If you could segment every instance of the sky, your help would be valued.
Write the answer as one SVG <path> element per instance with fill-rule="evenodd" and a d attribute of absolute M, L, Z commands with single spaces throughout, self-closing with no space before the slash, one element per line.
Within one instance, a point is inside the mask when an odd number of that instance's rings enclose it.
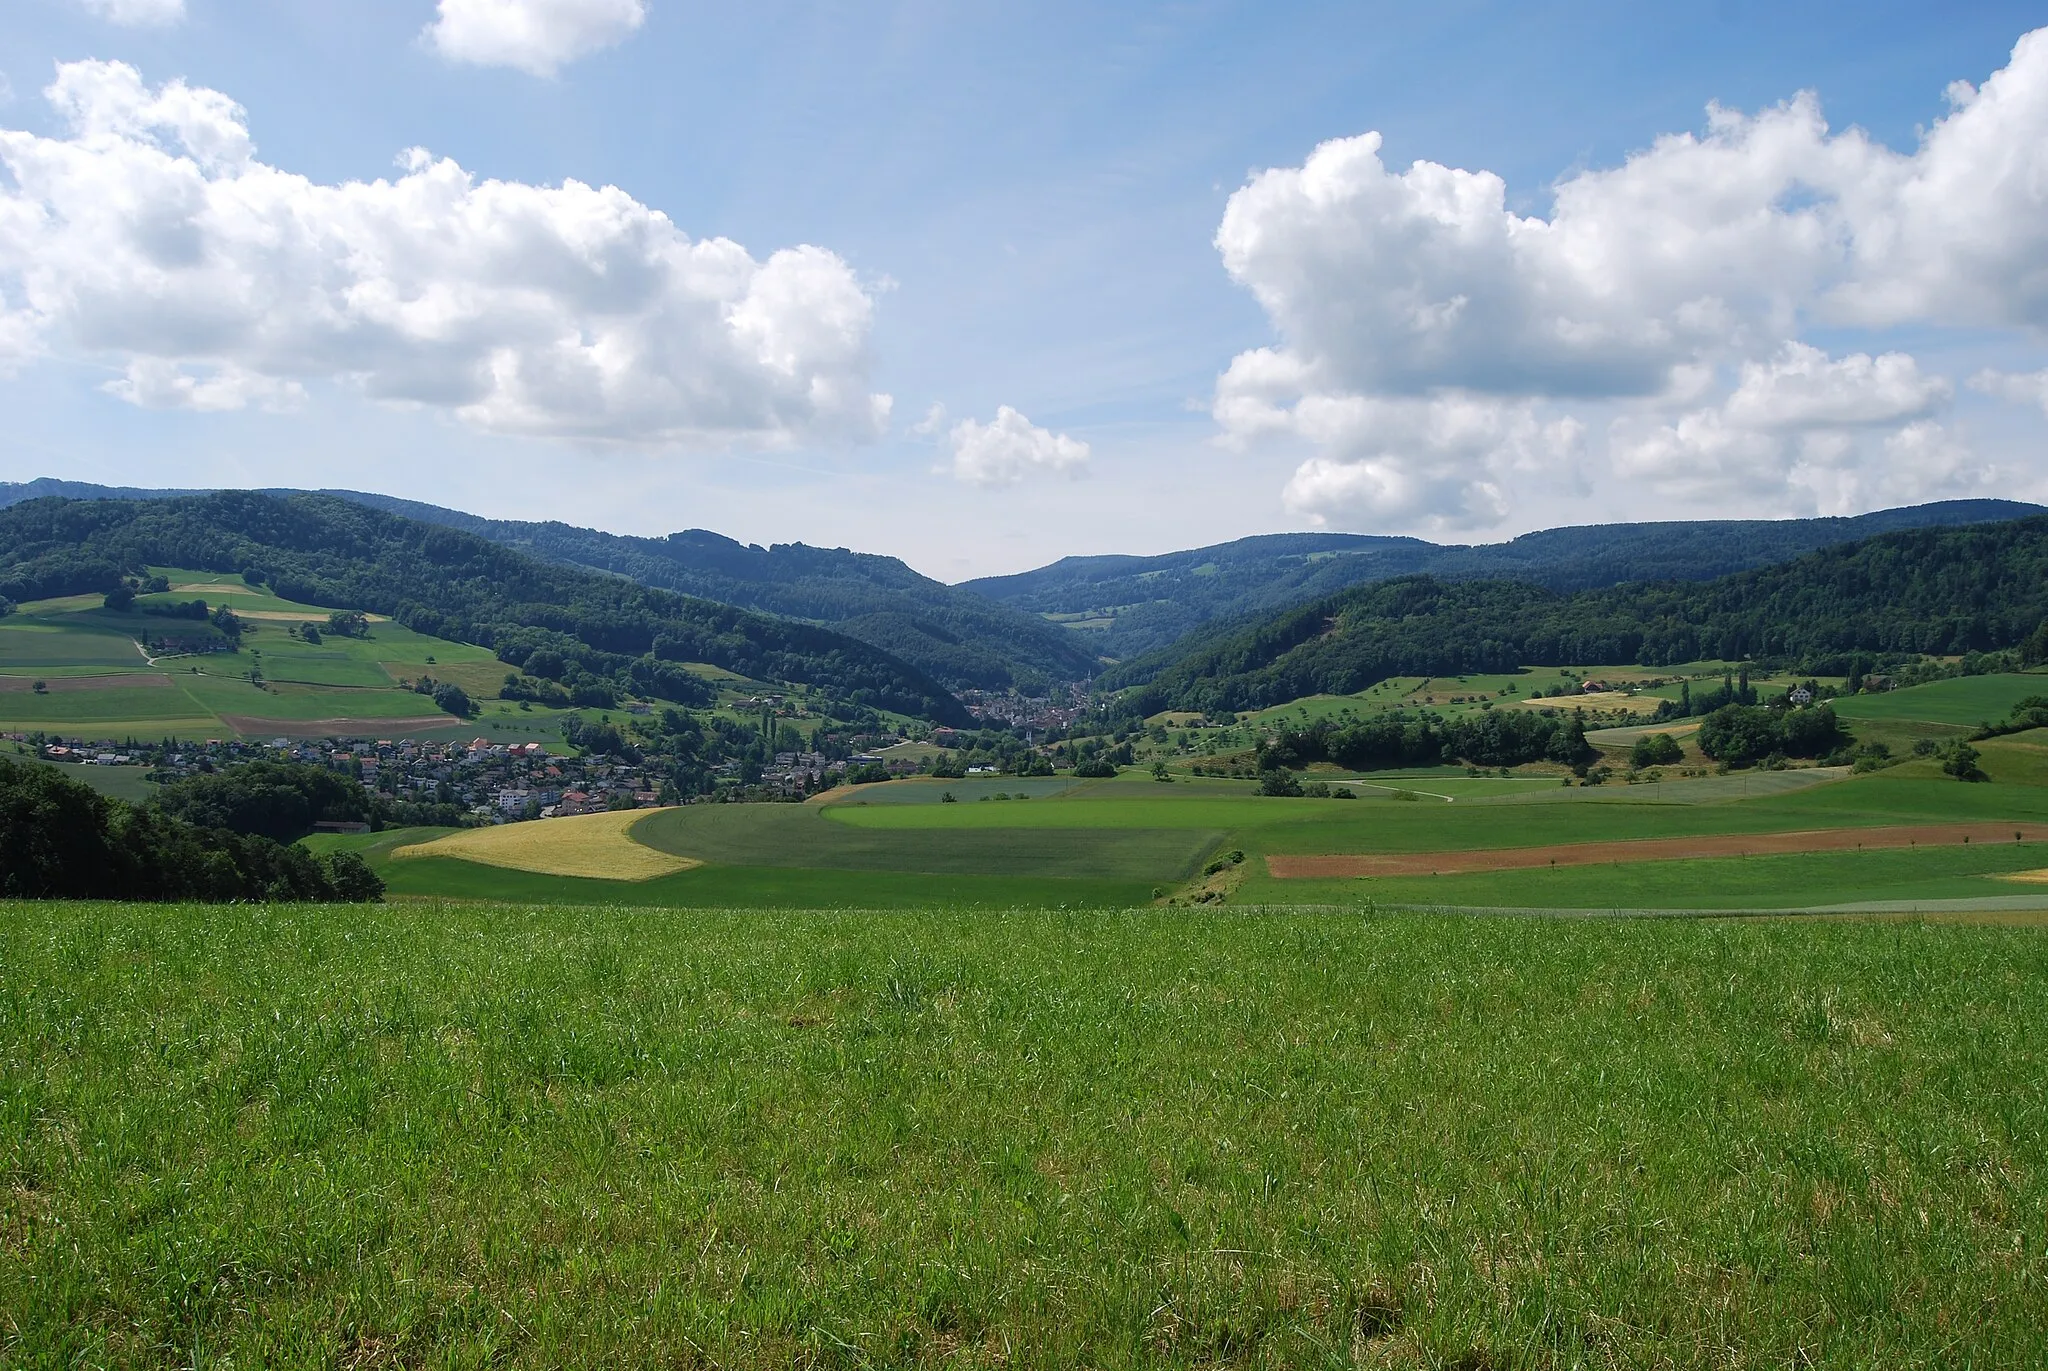
<path fill-rule="evenodd" d="M 560 0 L 8 0 L 0 32 L 0 481 L 50 476 L 136 486 L 336 486 L 643 535 L 701 526 L 758 544 L 798 541 L 892 554 L 945 581 L 1024 569 L 1070 554 L 1159 552 L 1259 533 L 1316 528 L 1490 543 L 1536 528 L 1627 519 L 1833 515 L 1952 497 L 2048 498 L 2048 43 L 2039 6 L 1693 4 L 808 3 Z"/>

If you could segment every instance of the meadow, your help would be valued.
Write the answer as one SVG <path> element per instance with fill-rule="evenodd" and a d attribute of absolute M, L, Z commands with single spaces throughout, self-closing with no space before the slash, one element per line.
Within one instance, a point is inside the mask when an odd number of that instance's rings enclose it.
<path fill-rule="evenodd" d="M 1233 911 L 824 913 L 411 904 L 341 909 L 11 905 L 0 917 L 0 1360 L 14 1366 L 804 1366 L 1991 1367 L 2048 1361 L 2048 1046 L 2048 944 L 2040 931 L 1909 922 L 1545 921 Z"/>
<path fill-rule="evenodd" d="M 364 637 L 323 634 L 314 644 L 295 633 L 300 624 L 326 625 L 329 609 L 290 602 L 237 578 L 173 568 L 152 568 L 171 580 L 172 591 L 138 597 L 139 608 L 203 598 L 211 605 L 226 604 L 245 620 L 241 651 L 146 658 L 137 637 L 169 633 L 212 634 L 203 624 L 106 610 L 97 595 L 30 602 L 0 622 L 0 731 L 41 731 L 72 738 L 359 735 L 559 740 L 562 711 L 513 705 L 493 699 L 507 670 L 487 649 L 429 637 L 373 616 Z M 461 685 L 480 703 L 479 717 L 465 722 L 439 711 L 427 697 L 401 687 L 424 676 Z M 25 688 L 39 679 L 46 687 L 41 693 Z"/>

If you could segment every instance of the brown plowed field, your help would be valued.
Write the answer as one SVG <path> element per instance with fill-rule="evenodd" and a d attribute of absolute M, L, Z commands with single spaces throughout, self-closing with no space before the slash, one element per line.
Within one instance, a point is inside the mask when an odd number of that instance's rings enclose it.
<path fill-rule="evenodd" d="M 1270 875 L 1278 879 L 1439 875 L 1548 867 L 1838 851 L 2024 841 L 2048 841 L 2048 826 L 2034 822 L 1928 825 L 1608 841 L 1507 849 L 1364 855 L 1275 855 L 1265 858 Z"/>

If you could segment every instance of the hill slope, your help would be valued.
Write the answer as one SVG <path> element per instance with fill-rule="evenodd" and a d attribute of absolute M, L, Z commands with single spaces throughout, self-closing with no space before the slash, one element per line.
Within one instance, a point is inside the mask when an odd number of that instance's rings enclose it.
<path fill-rule="evenodd" d="M 686 530 L 660 539 L 624 536 L 557 522 L 495 520 L 425 503 L 357 491 L 314 491 L 425 523 L 455 528 L 555 563 L 609 573 L 662 589 L 830 627 L 915 665 L 951 689 L 1021 690 L 1040 694 L 1048 682 L 1088 679 L 1100 666 L 1088 642 L 1029 613 L 922 576 L 897 558 L 793 544 L 753 547 L 706 530 Z M 42 478 L 27 483 L 0 484 L 0 508 L 41 496 L 98 499 L 176 498 L 205 492 L 111 488 Z M 295 492 L 273 489 L 262 493 L 284 497 Z"/>
<path fill-rule="evenodd" d="M 255 571 L 288 599 L 308 604 L 373 610 L 421 632 L 493 648 L 510 664 L 546 647 L 578 670 L 658 698 L 691 699 L 696 691 L 676 663 L 705 662 L 758 680 L 799 682 L 827 687 L 844 700 L 951 723 L 967 723 L 965 708 L 932 676 L 880 649 L 831 630 L 644 586 L 615 576 L 560 566 L 469 533 L 400 517 L 327 495 L 227 493 L 148 500 L 32 500 L 0 511 L 0 597 L 17 600 L 111 590 L 123 573 L 160 564 L 222 572 Z"/>
<path fill-rule="evenodd" d="M 1443 579 L 1512 578 L 1564 592 L 1648 580 L 1703 580 L 1781 562 L 1819 549 L 1901 529 L 1954 526 L 2025 517 L 2043 512 L 2040 506 L 2000 500 L 1947 501 L 1844 518 L 1639 523 L 1574 527 L 1536 532 L 1496 545 L 1446 546 L 1411 538 L 1334 534 L 1269 535 L 1154 557 L 1111 556 L 1067 558 L 1035 571 L 964 582 L 964 587 L 1032 613 L 1075 614 L 1111 610 L 1097 640 L 1104 655 L 1126 660 L 1164 647 L 1206 623 L 1238 619 L 1314 600 L 1365 583 L 1422 573 Z"/>
<path fill-rule="evenodd" d="M 1667 581 L 1564 593 L 1522 581 L 1405 577 L 1348 590 L 1252 623 L 1211 627 L 1174 647 L 1114 670 L 1103 679 L 1104 686 L 1143 684 L 1143 707 L 1211 710 L 1258 708 L 1317 693 L 1351 694 L 1394 675 L 1445 675 L 1510 670 L 1518 666 L 1637 662 L 1662 665 L 1706 658 L 1811 657 L 1831 653 L 1900 651 L 1945 654 L 2014 646 L 2048 618 L 2048 516 L 2009 522 L 1895 532 L 1704 583 Z"/>

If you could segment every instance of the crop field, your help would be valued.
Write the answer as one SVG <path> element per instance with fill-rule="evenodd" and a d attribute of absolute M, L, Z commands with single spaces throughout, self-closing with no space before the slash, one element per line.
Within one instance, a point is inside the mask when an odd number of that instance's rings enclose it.
<path fill-rule="evenodd" d="M 1264 911 L 798 913 L 456 904 L 348 908 L 0 906 L 0 1361 L 19 1366 L 978 1366 L 1541 1367 L 2024 1366 L 2047 1362 L 2048 933 L 1924 922 L 1540 921 Z"/>
<path fill-rule="evenodd" d="M 633 840 L 628 831 L 653 815 L 627 810 L 460 831 L 425 842 L 392 848 L 393 859 L 447 858 L 546 875 L 590 878 L 611 881 L 640 881 L 689 869 L 701 863 L 692 859 L 674 856 Z"/>
<path fill-rule="evenodd" d="M 1355 781 L 1357 800 L 1262 797 L 1249 782 L 1204 777 L 1163 786 L 1138 773 L 1109 780 L 991 778 L 901 781 L 837 790 L 806 804 L 693 805 L 643 817 L 616 839 L 702 865 L 630 883 L 578 878 L 539 859 L 517 872 L 462 859 L 461 843 L 429 847 L 400 862 L 382 841 L 363 847 L 399 897 L 715 907 L 724 902 L 795 908 L 1053 905 L 1077 908 L 1194 898 L 1260 905 L 1681 909 L 1803 909 L 1854 902 L 1979 901 L 1989 908 L 2033 901 L 2048 910 L 2048 892 L 2005 879 L 2048 862 L 2035 840 L 2048 825 L 2048 737 L 2025 733 L 1980 744 L 1987 784 L 1960 784 L 1929 758 L 1858 776 L 1842 768 L 1755 770 L 1634 785 L 1562 786 L 1547 778 L 1383 773 Z M 475 840 L 520 846 L 560 821 L 539 821 Z"/>
<path fill-rule="evenodd" d="M 311 644 L 291 632 L 299 623 L 326 624 L 328 609 L 289 602 L 233 578 L 162 567 L 174 590 L 138 598 L 138 606 L 202 598 L 234 608 L 246 620 L 241 651 L 146 659 L 136 636 L 169 632 L 214 637 L 204 624 L 106 611 L 99 596 L 84 596 L 30 603 L 0 622 L 0 729 L 110 739 L 128 736 L 312 736 L 368 732 L 386 736 L 559 737 L 562 711 L 518 707 L 493 700 L 506 668 L 485 649 L 428 637 L 387 621 L 373 620 L 364 639 L 327 634 Z M 468 723 L 438 711 L 426 697 L 398 685 L 424 676 L 458 683 L 480 700 L 482 716 Z"/>

